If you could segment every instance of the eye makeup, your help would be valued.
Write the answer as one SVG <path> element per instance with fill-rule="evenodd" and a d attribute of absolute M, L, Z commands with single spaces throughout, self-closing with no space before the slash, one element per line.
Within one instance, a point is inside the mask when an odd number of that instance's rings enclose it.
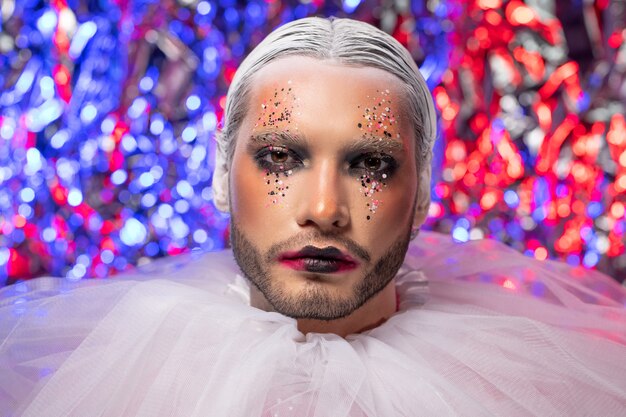
<path fill-rule="evenodd" d="M 254 158 L 257 165 L 264 173 L 264 181 L 268 191 L 266 192 L 272 205 L 280 203 L 285 196 L 285 192 L 289 189 L 289 181 L 287 180 L 292 173 L 294 169 L 300 166 L 302 162 L 295 153 L 284 147 L 269 145 L 260 149 L 256 154 Z"/>
<path fill-rule="evenodd" d="M 290 188 L 287 179 L 291 174 L 302 162 L 296 153 L 288 148 L 276 143 L 286 135 L 290 135 L 291 128 L 297 131 L 297 126 L 292 126 L 292 117 L 298 101 L 293 93 L 290 80 L 286 86 L 276 87 L 270 98 L 265 100 L 261 104 L 261 111 L 254 127 L 269 130 L 269 132 L 259 135 L 252 136 L 249 142 L 249 150 L 258 166 L 264 174 L 263 178 L 269 199 L 267 206 L 271 204 L 279 204 L 285 196 L 285 192 Z M 280 128 L 280 132 L 271 132 Z"/>
<path fill-rule="evenodd" d="M 393 109 L 389 90 L 376 90 L 376 95 L 366 97 L 373 102 L 368 106 L 358 106 L 360 117 L 356 124 L 361 135 L 348 143 L 342 150 L 348 173 L 356 179 L 359 185 L 359 193 L 364 196 L 368 212 L 366 217 L 368 221 L 383 203 L 377 194 L 387 187 L 387 183 L 395 174 L 399 166 L 398 157 L 403 158 L 403 144 L 397 131 L 397 118 Z M 289 177 L 305 166 L 305 161 L 310 159 L 308 142 L 297 130 L 297 126 L 291 124 L 297 101 L 289 82 L 287 86 L 275 88 L 269 99 L 261 103 L 261 110 L 255 126 L 260 132 L 253 134 L 248 142 L 248 150 L 263 176 L 270 204 L 279 204 L 289 188 Z"/>
<path fill-rule="evenodd" d="M 381 181 L 391 178 L 395 173 L 398 167 L 396 159 L 389 155 L 378 152 L 365 152 L 352 160 L 350 164 L 350 171 L 356 176 L 362 177 L 364 175 L 372 178 Z"/>
<path fill-rule="evenodd" d="M 284 173 L 298 168 L 303 163 L 298 154 L 285 147 L 281 146 L 268 145 L 259 150 L 254 157 L 257 164 L 261 169 L 272 173 Z"/>
<path fill-rule="evenodd" d="M 265 171 L 264 179 L 266 183 L 268 189 L 267 194 L 269 196 L 269 200 L 271 204 L 278 204 L 285 197 L 285 193 L 289 188 L 288 181 L 287 183 L 286 179 L 291 173 L 291 171 L 284 171 L 284 180 L 281 176 L 279 172 L 275 172 Z M 269 206 L 269 202 L 268 204 L 265 206 Z"/>
<path fill-rule="evenodd" d="M 378 152 L 363 155 L 363 156 L 354 167 L 363 171 L 359 178 L 360 192 L 367 200 L 366 205 L 368 209 L 367 220 L 371 220 L 372 216 L 383 203 L 381 199 L 376 198 L 376 194 L 382 191 L 387 185 L 387 180 L 393 176 L 398 166 L 396 159 L 391 156 L 395 150 L 402 150 L 402 144 L 398 141 L 400 137 L 399 133 L 393 133 L 397 128 L 397 118 L 393 109 L 389 90 L 376 90 L 376 96 L 367 98 L 372 100 L 373 104 L 365 107 L 357 106 L 362 112 L 361 119 L 357 123 L 357 127 L 362 133 L 362 140 L 368 142 L 374 142 Z"/>
<path fill-rule="evenodd" d="M 368 209 L 369 214 L 367 214 L 366 219 L 371 221 L 371 215 L 375 213 L 378 208 L 382 203 L 382 200 L 375 198 L 375 194 L 382 191 L 383 188 L 387 186 L 385 179 L 386 175 L 382 173 L 381 179 L 374 178 L 371 172 L 360 176 L 359 180 L 360 184 L 360 193 L 367 199 L 366 206 Z"/>

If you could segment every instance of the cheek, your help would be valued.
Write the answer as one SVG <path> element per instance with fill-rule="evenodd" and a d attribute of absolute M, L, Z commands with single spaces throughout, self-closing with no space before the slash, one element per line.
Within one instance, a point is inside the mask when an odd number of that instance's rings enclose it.
<path fill-rule="evenodd" d="M 381 178 L 376 179 L 368 176 L 362 176 L 354 187 L 358 192 L 358 198 L 353 215 L 353 220 L 362 227 L 374 231 L 377 237 L 384 240 L 384 236 L 390 235 L 390 240 L 396 239 L 398 233 L 403 233 L 412 220 L 417 187 L 417 179 L 414 174 L 398 172 L 393 179 Z"/>
<path fill-rule="evenodd" d="M 285 198 L 289 192 L 290 184 L 289 175 L 281 173 L 274 173 L 267 171 L 262 178 L 267 197 L 265 207 L 268 207 L 272 205 L 279 205 L 284 204 Z"/>
<path fill-rule="evenodd" d="M 274 173 L 260 170 L 254 162 L 235 156 L 232 164 L 230 189 L 231 193 L 231 212 L 239 224 L 268 224 L 266 216 L 274 216 L 284 208 L 290 191 L 291 178 L 287 175 L 280 173 Z"/>
<path fill-rule="evenodd" d="M 263 206 L 267 193 L 264 175 L 258 171 L 255 167 L 246 162 L 244 158 L 238 158 L 235 156 L 232 164 L 231 175 L 230 193 L 231 197 L 231 213 L 236 219 L 238 223 L 248 222 L 256 216 L 252 216 L 253 213 L 258 213 Z"/>
<path fill-rule="evenodd" d="M 365 199 L 365 203 L 367 210 L 366 220 L 371 220 L 373 215 L 375 214 L 382 202 L 382 193 L 387 186 L 387 177 L 381 178 L 365 174 L 358 179 L 359 185 L 359 194 Z"/>

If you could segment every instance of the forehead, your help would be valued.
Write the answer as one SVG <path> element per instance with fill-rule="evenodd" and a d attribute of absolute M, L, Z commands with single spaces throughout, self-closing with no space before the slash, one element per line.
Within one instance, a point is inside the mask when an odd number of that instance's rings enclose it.
<path fill-rule="evenodd" d="M 300 86 L 325 84 L 331 87 L 338 87 L 342 90 L 357 86 L 363 88 L 360 94 L 353 94 L 354 99 L 362 98 L 378 88 L 383 87 L 400 90 L 401 82 L 397 77 L 379 68 L 347 65 L 334 60 L 324 60 L 303 56 L 289 56 L 273 61 L 258 71 L 253 78 L 253 91 L 261 94 L 272 90 L 272 85 L 289 81 L 299 84 Z"/>
<path fill-rule="evenodd" d="M 393 129 L 395 133 L 404 127 L 409 131 L 408 118 L 404 116 L 403 83 L 393 75 L 379 68 L 350 66 L 331 60 L 323 60 L 300 56 L 293 56 L 276 60 L 265 66 L 253 77 L 248 106 L 247 119 L 254 122 L 250 130 L 258 130 L 266 126 L 258 123 L 266 118 L 267 109 L 276 110 L 276 115 L 288 115 L 290 124 L 299 122 L 305 126 L 322 122 L 338 125 L 342 122 L 349 122 L 352 127 L 358 126 L 357 121 L 369 112 L 383 113 L 386 108 L 394 113 L 398 122 Z M 273 127 L 281 127 L 282 117 Z"/>

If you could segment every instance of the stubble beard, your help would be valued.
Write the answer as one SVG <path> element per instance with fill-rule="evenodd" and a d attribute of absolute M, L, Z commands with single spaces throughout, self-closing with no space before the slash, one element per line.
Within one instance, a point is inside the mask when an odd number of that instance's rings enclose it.
<path fill-rule="evenodd" d="M 348 295 L 338 296 L 318 282 L 314 282 L 314 275 L 310 286 L 297 294 L 290 294 L 273 279 L 268 266 L 273 260 L 272 254 L 277 254 L 285 250 L 294 249 L 294 244 L 301 243 L 305 245 L 315 241 L 339 242 L 349 247 L 353 247 L 367 256 L 367 252 L 351 240 L 334 235 L 327 235 L 317 232 L 297 236 L 272 246 L 265 255 L 249 240 L 238 226 L 236 220 L 231 219 L 231 242 L 235 259 L 244 275 L 264 296 L 274 310 L 286 316 L 298 319 L 334 320 L 348 316 L 389 284 L 403 263 L 410 240 L 410 229 L 391 245 L 387 251 L 378 259 L 361 280 L 356 283 Z"/>

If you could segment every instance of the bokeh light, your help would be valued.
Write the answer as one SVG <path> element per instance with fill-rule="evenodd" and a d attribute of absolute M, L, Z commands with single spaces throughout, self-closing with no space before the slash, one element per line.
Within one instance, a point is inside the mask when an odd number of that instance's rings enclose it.
<path fill-rule="evenodd" d="M 228 217 L 213 207 L 211 183 L 215 132 L 222 117 L 226 91 L 242 58 L 276 26 L 307 15 L 346 16 L 369 22 L 389 32 L 409 49 L 432 91 L 440 118 L 440 135 L 435 151 L 432 202 L 426 227 L 447 233 L 459 241 L 494 237 L 537 259 L 558 258 L 574 265 L 603 270 L 622 282 L 626 277 L 624 245 L 626 194 L 626 79 L 625 12 L 612 1 L 576 2 L 564 9 L 560 2 L 484 1 L 293 1 L 177 0 L 155 1 L 3 0 L 0 12 L 0 285 L 45 274 L 62 275 L 74 280 L 112 275 L 151 258 L 197 249 L 216 250 L 226 246 Z"/>

